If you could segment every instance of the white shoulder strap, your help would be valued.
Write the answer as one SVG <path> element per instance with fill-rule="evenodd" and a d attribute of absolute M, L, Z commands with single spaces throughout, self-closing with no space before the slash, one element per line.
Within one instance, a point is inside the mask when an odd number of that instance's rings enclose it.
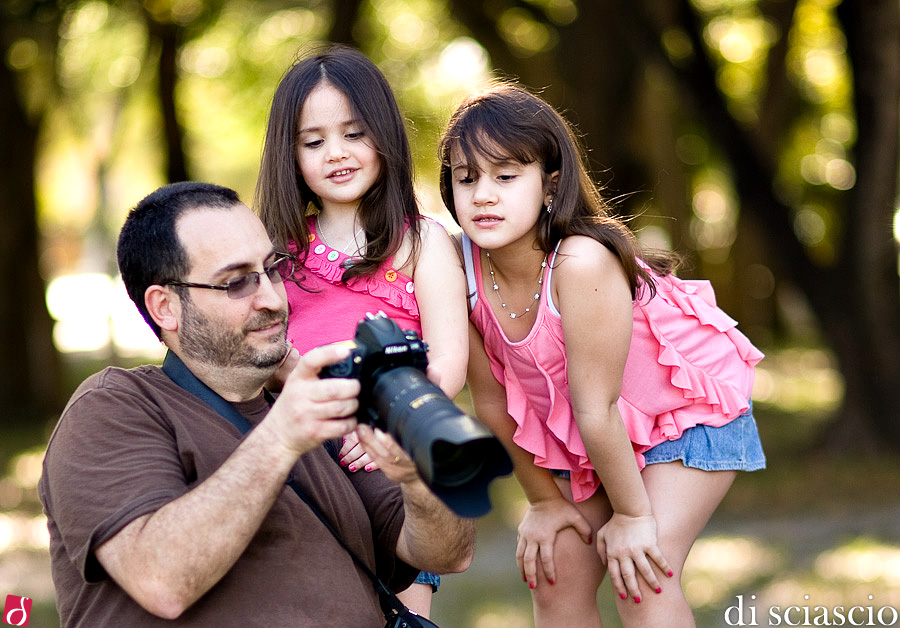
<path fill-rule="evenodd" d="M 562 240 L 559 240 L 553 252 L 553 257 L 549 260 L 545 282 L 546 286 L 547 304 L 550 311 L 557 317 L 561 316 L 559 311 L 552 297 L 551 282 L 553 268 Z"/>
<path fill-rule="evenodd" d="M 469 298 L 469 303 L 470 311 L 474 308 L 477 298 L 478 291 L 475 275 L 475 269 L 472 248 L 472 242 L 464 232 L 462 235 L 462 244 L 464 260 Z"/>

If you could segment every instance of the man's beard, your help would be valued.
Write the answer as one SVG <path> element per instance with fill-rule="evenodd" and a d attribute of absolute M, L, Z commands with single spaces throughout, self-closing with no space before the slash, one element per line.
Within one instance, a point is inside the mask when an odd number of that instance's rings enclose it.
<path fill-rule="evenodd" d="M 203 363 L 222 368 L 251 367 L 258 369 L 268 369 L 281 363 L 288 350 L 286 339 L 286 312 L 282 311 L 265 310 L 249 320 L 240 331 L 227 328 L 220 323 L 209 318 L 199 311 L 190 300 L 186 298 L 183 302 L 181 327 L 179 335 L 180 346 L 185 355 Z M 269 344 L 261 349 L 252 348 L 245 340 L 252 331 L 277 322 L 283 323 L 284 332 L 269 337 Z"/>

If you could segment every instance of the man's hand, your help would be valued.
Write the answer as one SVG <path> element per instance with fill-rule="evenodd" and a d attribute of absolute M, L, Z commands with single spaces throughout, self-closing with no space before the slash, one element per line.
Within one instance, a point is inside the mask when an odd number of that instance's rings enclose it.
<path fill-rule="evenodd" d="M 469 565 L 474 554 L 475 538 L 474 520 L 460 518 L 438 499 L 421 478 L 413 461 L 391 435 L 365 424 L 360 424 L 356 429 L 356 434 L 370 456 L 388 478 L 400 484 L 403 494 L 405 517 L 402 531 L 397 544 L 397 557 L 420 569 L 437 573 L 463 572 Z"/>
<path fill-rule="evenodd" d="M 359 382 L 346 379 L 319 379 L 318 373 L 324 366 L 345 358 L 350 353 L 346 347 L 329 346 L 312 350 L 301 358 L 286 379 L 282 393 L 264 420 L 245 437 L 236 450 L 215 473 L 198 486 L 154 512 L 135 519 L 95 550 L 97 558 L 113 579 L 147 611 L 168 619 L 175 619 L 221 580 L 246 548 L 284 487 L 285 479 L 299 456 L 329 439 L 340 437 L 355 428 Z"/>
<path fill-rule="evenodd" d="M 400 484 L 421 481 L 415 465 L 409 456 L 396 441 L 393 437 L 379 429 L 375 429 L 365 424 L 359 424 L 355 431 L 360 443 L 372 460 L 384 473 L 390 479 Z"/>
<path fill-rule="evenodd" d="M 281 393 L 268 415 L 258 428 L 268 429 L 286 449 L 298 456 L 320 445 L 327 440 L 341 437 L 350 432 L 356 427 L 356 419 L 353 415 L 358 408 L 359 381 L 350 379 L 320 379 L 318 375 L 321 369 L 349 356 L 349 349 L 342 345 L 328 345 L 311 350 L 299 358 L 296 365 L 288 375 Z"/>

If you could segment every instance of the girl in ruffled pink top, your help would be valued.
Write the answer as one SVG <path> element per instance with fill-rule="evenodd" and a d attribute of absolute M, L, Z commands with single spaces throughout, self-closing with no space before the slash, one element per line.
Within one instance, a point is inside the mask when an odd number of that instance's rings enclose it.
<path fill-rule="evenodd" d="M 461 226 L 470 297 L 469 384 L 477 414 L 506 444 L 529 505 L 519 528 L 516 558 L 524 580 L 532 589 L 536 626 L 601 626 L 595 595 L 607 571 L 617 596 L 618 612 L 625 626 L 694 626 L 692 613 L 679 584 L 687 553 L 738 472 L 763 468 L 764 459 L 750 404 L 754 366 L 763 356 L 718 307 L 708 282 L 679 280 L 672 273 L 675 257 L 641 250 L 628 228 L 614 218 L 589 178 L 571 128 L 548 104 L 518 86 L 500 83 L 466 100 L 453 115 L 441 144 L 441 188 L 444 201 Z"/>
<path fill-rule="evenodd" d="M 464 273 L 451 236 L 436 222 L 420 216 L 412 182 L 412 162 L 403 120 L 387 80 L 373 63 L 357 50 L 334 45 L 298 62 L 288 71 L 276 90 L 271 107 L 255 202 L 276 248 L 296 254 L 300 271 L 285 284 L 291 309 L 287 339 L 293 343 L 292 359 L 316 346 L 354 338 L 357 323 L 369 312 L 383 311 L 403 328 L 418 331 L 429 347 L 428 375 L 451 399 L 461 390 L 465 379 L 467 341 Z M 427 617 L 436 576 L 424 573 L 421 582 L 400 595 L 408 607 Z M 352 471 L 378 468 L 350 434 L 340 452 L 342 464 Z"/>

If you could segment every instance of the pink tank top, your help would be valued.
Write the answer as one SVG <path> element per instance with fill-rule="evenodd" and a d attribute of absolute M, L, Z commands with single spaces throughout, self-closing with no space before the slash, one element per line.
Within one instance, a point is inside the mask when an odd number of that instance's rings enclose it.
<path fill-rule="evenodd" d="M 388 259 L 375 275 L 368 277 L 357 277 L 344 284 L 341 280 L 348 255 L 328 247 L 316 233 L 315 220 L 310 218 L 308 222 L 310 234 L 310 249 L 306 259 L 298 263 L 298 277 L 302 274 L 302 282 L 305 289 L 290 281 L 285 282 L 290 311 L 287 337 L 302 355 L 313 347 L 353 338 L 357 324 L 368 313 L 382 311 L 404 329 L 410 329 L 422 334 L 413 281 L 393 268 L 393 259 Z M 295 253 L 297 248 L 292 242 L 288 247 Z"/>
<path fill-rule="evenodd" d="M 662 442 L 679 438 L 684 430 L 699 424 L 721 427 L 748 409 L 753 382 L 754 365 L 764 357 L 736 327 L 737 323 L 716 306 L 711 285 L 706 281 L 684 280 L 671 276 L 656 278 L 657 296 L 634 301 L 633 333 L 617 407 L 628 432 L 639 466 L 643 468 L 643 452 Z M 568 390 L 566 350 L 561 318 L 549 295 L 555 251 L 547 265 L 536 320 L 527 337 L 515 343 L 507 339 L 484 296 L 479 248 L 464 236 L 464 253 L 469 285 L 471 312 L 470 319 L 483 337 L 492 372 L 506 390 L 508 412 L 517 424 L 513 439 L 519 446 L 533 454 L 537 466 L 570 471 L 572 491 L 577 502 L 589 498 L 600 484 L 575 423 Z"/>

